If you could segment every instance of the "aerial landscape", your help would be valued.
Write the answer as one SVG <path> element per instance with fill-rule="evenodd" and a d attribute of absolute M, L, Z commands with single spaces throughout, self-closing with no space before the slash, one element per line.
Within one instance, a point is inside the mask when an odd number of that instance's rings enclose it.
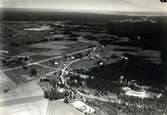
<path fill-rule="evenodd" d="M 19 10 L 8 9 L 5 10 L 0 22 L 0 115 L 87 115 L 167 115 L 167 49 L 166 45 L 167 31 L 167 16 L 147 15 L 141 12 L 136 15 L 127 12 L 123 13 L 107 14 L 101 14 L 69 12 L 51 12 Z"/>

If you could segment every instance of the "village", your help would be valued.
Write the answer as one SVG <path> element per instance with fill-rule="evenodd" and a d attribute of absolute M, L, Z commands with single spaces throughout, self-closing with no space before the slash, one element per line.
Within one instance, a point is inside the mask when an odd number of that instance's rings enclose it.
<path fill-rule="evenodd" d="M 37 62 L 33 62 L 33 59 L 30 57 L 25 57 L 21 56 L 15 57 L 7 57 L 2 60 L 2 64 L 5 66 L 20 68 L 25 71 L 29 71 L 27 75 L 25 75 L 26 79 L 31 80 L 37 79 L 39 85 L 43 91 L 44 95 L 44 98 L 51 100 L 49 101 L 57 100 L 61 100 L 65 103 L 70 104 L 80 111 L 85 114 L 100 115 L 102 114 L 107 115 L 104 110 L 99 108 L 93 104 L 90 103 L 98 101 L 109 103 L 115 103 L 119 105 L 124 103 L 128 106 L 144 107 L 146 105 L 133 105 L 132 103 L 128 102 L 123 99 L 124 95 L 137 97 L 142 99 L 147 98 L 159 98 L 163 95 L 160 93 L 153 93 L 146 91 L 149 88 L 141 86 L 134 80 L 129 80 L 122 75 L 115 81 L 111 84 L 117 85 L 117 89 L 114 85 L 116 92 L 103 89 L 101 90 L 91 87 L 90 83 L 96 81 L 96 77 L 85 74 L 88 68 L 83 67 L 78 65 L 80 62 L 85 61 L 89 62 L 92 66 L 95 61 L 95 66 L 102 66 L 106 63 L 102 57 L 102 53 L 104 49 L 104 46 L 97 45 L 97 46 L 81 51 L 74 53 L 61 56 L 57 58 L 52 58 Z M 35 68 L 28 68 L 32 65 L 38 65 L 45 68 L 49 69 L 50 72 L 43 74 L 38 74 L 39 70 Z M 114 61 L 122 61 L 124 66 L 126 66 L 128 59 L 128 57 L 123 56 L 119 56 Z M 4 89 L 4 93 L 8 92 L 11 89 Z M 92 85 L 96 84 L 93 83 Z"/>

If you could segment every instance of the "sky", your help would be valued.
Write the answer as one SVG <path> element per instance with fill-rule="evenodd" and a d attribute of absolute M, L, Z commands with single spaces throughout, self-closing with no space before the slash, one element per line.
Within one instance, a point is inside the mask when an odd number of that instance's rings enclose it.
<path fill-rule="evenodd" d="M 20 8 L 39 9 L 49 9 L 54 10 L 58 9 L 63 10 L 84 11 L 99 11 L 103 12 L 108 11 L 122 11 L 141 12 L 167 12 L 167 3 L 161 3 L 160 0 L 0 0 L 0 7 L 3 8 Z"/>

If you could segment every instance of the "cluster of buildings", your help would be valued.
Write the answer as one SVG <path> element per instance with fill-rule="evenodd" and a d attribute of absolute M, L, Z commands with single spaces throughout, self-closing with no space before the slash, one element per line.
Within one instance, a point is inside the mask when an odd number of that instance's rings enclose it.
<path fill-rule="evenodd" d="M 4 58 L 3 57 L 2 61 L 1 61 L 4 66 L 11 66 L 9 67 L 13 66 L 17 66 L 24 65 L 30 62 L 31 62 L 31 57 L 27 56 L 8 56 Z"/>
<path fill-rule="evenodd" d="M 137 83 L 136 80 L 129 80 L 124 76 L 122 74 L 118 80 L 119 81 L 117 82 L 123 86 L 127 86 L 132 88 L 133 89 L 140 89 L 140 87 Z"/>

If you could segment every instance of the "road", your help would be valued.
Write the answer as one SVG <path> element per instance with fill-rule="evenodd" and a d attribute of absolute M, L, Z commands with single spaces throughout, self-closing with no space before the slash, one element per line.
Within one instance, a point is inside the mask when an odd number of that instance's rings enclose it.
<path fill-rule="evenodd" d="M 120 99 L 114 98 L 106 98 L 108 99 L 100 97 L 92 95 L 87 95 L 81 92 L 76 89 L 72 88 L 72 89 L 78 93 L 78 94 L 87 98 L 101 101 L 106 102 L 119 103 L 123 103 Z M 65 80 L 64 77 L 63 78 L 65 72 L 68 72 L 66 70 L 70 65 L 74 63 L 82 60 L 86 58 L 93 53 L 96 49 L 96 47 L 94 48 L 93 49 L 89 54 L 88 56 L 82 57 L 84 58 L 74 60 L 67 64 L 62 70 L 62 72 L 60 76 L 61 79 L 63 84 L 64 84 L 67 86 L 69 85 L 65 84 Z M 125 103 L 129 105 L 129 106 L 133 106 L 133 105 L 129 103 Z M 51 74 L 52 74 L 52 72 L 48 73 Z"/>
<path fill-rule="evenodd" d="M 96 50 L 96 47 L 92 47 L 94 48 L 83 49 L 85 50 L 78 51 L 71 53 L 65 55 L 69 56 L 74 54 L 81 53 L 87 51 L 92 50 L 89 54 L 89 55 L 84 57 L 80 59 L 77 59 L 73 60 L 66 65 L 64 65 L 66 66 L 62 69 L 59 68 L 59 69 L 51 67 L 41 64 L 43 62 L 44 62 L 55 59 L 63 57 L 64 56 L 57 56 L 50 58 L 46 59 L 31 63 L 27 64 L 27 66 L 34 65 L 39 65 L 44 67 L 47 68 L 48 68 L 55 70 L 44 75 L 50 75 L 54 73 L 56 69 L 57 70 L 58 70 L 62 72 L 60 76 L 61 79 L 63 84 L 68 85 L 66 84 L 65 83 L 64 75 L 68 67 L 70 67 L 70 65 L 74 63 L 82 60 L 86 58 Z M 36 95 L 38 96 L 33 96 L 29 97 L 16 99 L 12 100 L 7 100 L 3 102 L 3 105 L 0 105 L 0 107 L 2 106 L 6 106 L 18 104 L 27 103 L 40 100 L 44 97 L 41 95 Z M 104 98 L 91 95 L 87 95 L 82 93 L 76 89 L 73 88 L 73 90 L 75 90 L 78 94 L 83 96 L 87 98 L 93 99 L 106 102 L 121 103 L 122 103 L 121 100 L 114 99 L 110 98 Z M 22 66 L 18 66 L 18 67 L 2 70 L 1 72 L 5 72 L 10 71 L 16 69 L 22 68 Z M 47 115 L 51 115 L 55 113 L 54 107 L 52 108 L 50 108 L 52 109 L 48 111 L 52 112 Z"/>
<path fill-rule="evenodd" d="M 52 69 L 55 70 L 44 75 L 52 75 L 55 71 L 56 70 L 62 71 L 61 75 L 60 76 L 61 79 L 63 84 L 65 84 L 65 80 L 63 76 L 64 76 L 65 72 L 67 72 L 66 70 L 69 66 L 70 68 L 70 65 L 74 63 L 82 60 L 88 57 L 89 56 L 86 56 L 80 59 L 73 60 L 69 63 L 62 69 L 59 69 L 51 67 L 41 64 L 40 63 L 55 59 L 63 57 L 64 56 L 58 56 L 50 58 L 43 60 L 27 64 L 27 66 L 33 65 L 37 64 L 36 65 L 44 66 L 43 67 Z M 76 90 L 78 94 L 79 94 L 88 98 L 96 99 L 102 101 L 107 101 L 108 103 L 109 99 L 100 98 L 95 96 L 89 96 L 82 93 L 77 90 Z M 86 51 L 93 50 L 88 54 L 91 55 L 96 49 L 96 47 L 92 47 L 94 48 L 83 49 L 85 50 L 78 51 L 71 53 L 65 55 L 69 55 L 67 56 L 71 55 L 84 52 Z M 22 68 L 22 66 L 19 66 L 17 67 L 4 70 L 1 71 L 3 72 L 10 71 L 15 69 Z"/>
<path fill-rule="evenodd" d="M 82 59 L 77 59 L 72 61 L 68 64 L 62 69 L 62 72 L 60 76 L 62 83 L 65 84 L 65 82 L 63 81 L 65 81 L 63 77 L 64 73 L 65 73 L 67 68 L 72 64 L 76 62 L 80 61 L 86 58 L 93 53 L 96 49 L 96 47 L 94 47 L 93 49 L 92 47 L 92 51 L 88 54 L 89 55 L 81 58 Z M 90 48 L 90 50 L 91 50 L 91 49 Z"/>
<path fill-rule="evenodd" d="M 62 72 L 61 74 L 60 77 L 63 84 L 65 84 L 65 82 L 64 82 L 65 80 L 64 79 L 63 76 L 66 71 L 67 68 L 72 64 L 81 60 L 81 59 L 77 59 L 77 60 L 72 61 L 68 64 L 62 69 Z M 82 58 L 83 59 L 83 58 Z"/>
<path fill-rule="evenodd" d="M 62 81 L 62 83 L 68 86 L 69 85 L 65 84 L 65 81 L 64 76 L 63 78 L 65 72 L 68 72 L 66 70 L 70 65 L 74 63 L 82 60 L 85 59 L 90 55 L 96 50 L 96 48 L 92 48 L 94 49 L 89 53 L 89 55 L 84 57 L 80 59 L 77 59 L 72 61 L 68 64 L 62 69 L 62 73 L 61 73 L 60 77 Z M 116 101 L 114 98 L 113 100 L 109 99 L 102 98 L 95 96 L 88 95 L 84 94 L 79 91 L 75 89 L 72 90 L 74 90 L 79 94 L 85 97 L 98 100 L 108 102 L 108 101 L 113 102 L 115 102 Z M 120 100 L 117 100 L 118 101 L 116 102 L 120 102 Z"/>
<path fill-rule="evenodd" d="M 15 99 L 15 97 L 10 99 L 6 98 L 8 99 L 5 98 L 1 100 L 0 104 L 0 108 L 3 107 L 1 108 L 5 107 L 9 107 L 17 105 L 22 105 L 26 104 L 25 105 L 32 102 L 37 102 L 43 99 L 43 95 L 33 94 L 35 95 L 29 95 L 26 97 L 27 96 L 18 98 L 16 97 Z M 63 57 L 64 56 L 57 56 L 50 58 L 46 59 L 31 63 L 28 63 L 27 66 L 34 65 L 44 66 L 42 67 L 53 69 L 53 71 L 46 74 L 46 75 L 50 75 L 54 73 L 57 70 L 62 71 L 62 73 L 60 77 L 64 78 L 63 77 L 64 73 L 65 74 L 67 68 L 73 63 L 82 60 L 80 59 L 74 60 L 69 63 L 64 67 L 62 68 L 64 69 L 60 68 L 53 68 L 42 64 L 40 63 L 55 59 Z M 65 55 L 69 56 L 75 54 L 84 52 L 95 49 L 94 46 L 93 48 L 89 48 L 79 51 L 78 51 L 71 53 Z M 20 66 L 16 67 L 3 70 L 1 70 L 1 73 L 14 70 L 17 69 L 23 68 L 21 67 L 23 66 Z M 22 92 L 21 90 L 17 90 L 16 93 L 18 93 L 18 95 Z M 23 84 L 18 85 L 20 86 L 16 86 L 18 87 L 22 87 Z M 10 97 L 11 96 L 13 95 L 13 93 L 11 95 L 9 94 Z M 32 87 L 28 87 L 31 89 L 32 89 Z M 7 91 L 6 96 L 8 93 Z M 82 59 L 84 59 L 83 57 Z M 7 77 L 6 75 L 5 77 Z M 11 91 L 13 91 L 12 89 Z M 73 111 L 75 111 L 74 109 Z"/>
<path fill-rule="evenodd" d="M 51 60 L 56 59 L 63 57 L 62 54 L 61 56 L 57 56 L 50 58 L 38 61 L 32 63 L 28 63 L 26 66 L 34 65 L 44 62 Z M 91 48 L 89 48 L 82 50 L 71 53 L 65 55 L 69 56 L 74 54 L 81 53 L 87 51 L 88 51 L 95 48 L 95 47 Z M 16 69 L 22 68 L 22 66 L 18 66 L 18 67 L 11 68 L 3 70 L 1 70 L 1 72 L 5 72 L 10 71 Z"/>
<path fill-rule="evenodd" d="M 76 89 L 72 88 L 74 90 L 80 95 L 87 98 L 101 101 L 106 102 L 118 103 L 117 104 L 123 103 L 120 99 L 114 98 L 105 98 L 92 95 L 87 95 L 81 92 Z M 69 63 L 62 69 L 57 69 L 55 70 L 62 71 L 61 75 L 60 76 L 61 80 L 62 78 L 63 83 L 65 83 L 65 80 L 63 76 L 64 76 L 65 72 L 69 72 L 65 70 L 69 67 L 70 67 L 70 65 L 74 63 L 82 60 L 86 58 L 93 53 L 96 49 L 97 48 L 93 48 L 93 49 L 88 56 L 86 56 L 80 59 L 73 60 Z M 137 106 L 139 108 L 144 108 L 142 106 L 138 105 L 133 105 L 127 102 L 125 103 L 128 104 L 130 106 Z M 46 75 L 50 75 L 54 73 L 55 71 L 51 72 Z M 69 86 L 67 84 L 64 85 Z"/>

